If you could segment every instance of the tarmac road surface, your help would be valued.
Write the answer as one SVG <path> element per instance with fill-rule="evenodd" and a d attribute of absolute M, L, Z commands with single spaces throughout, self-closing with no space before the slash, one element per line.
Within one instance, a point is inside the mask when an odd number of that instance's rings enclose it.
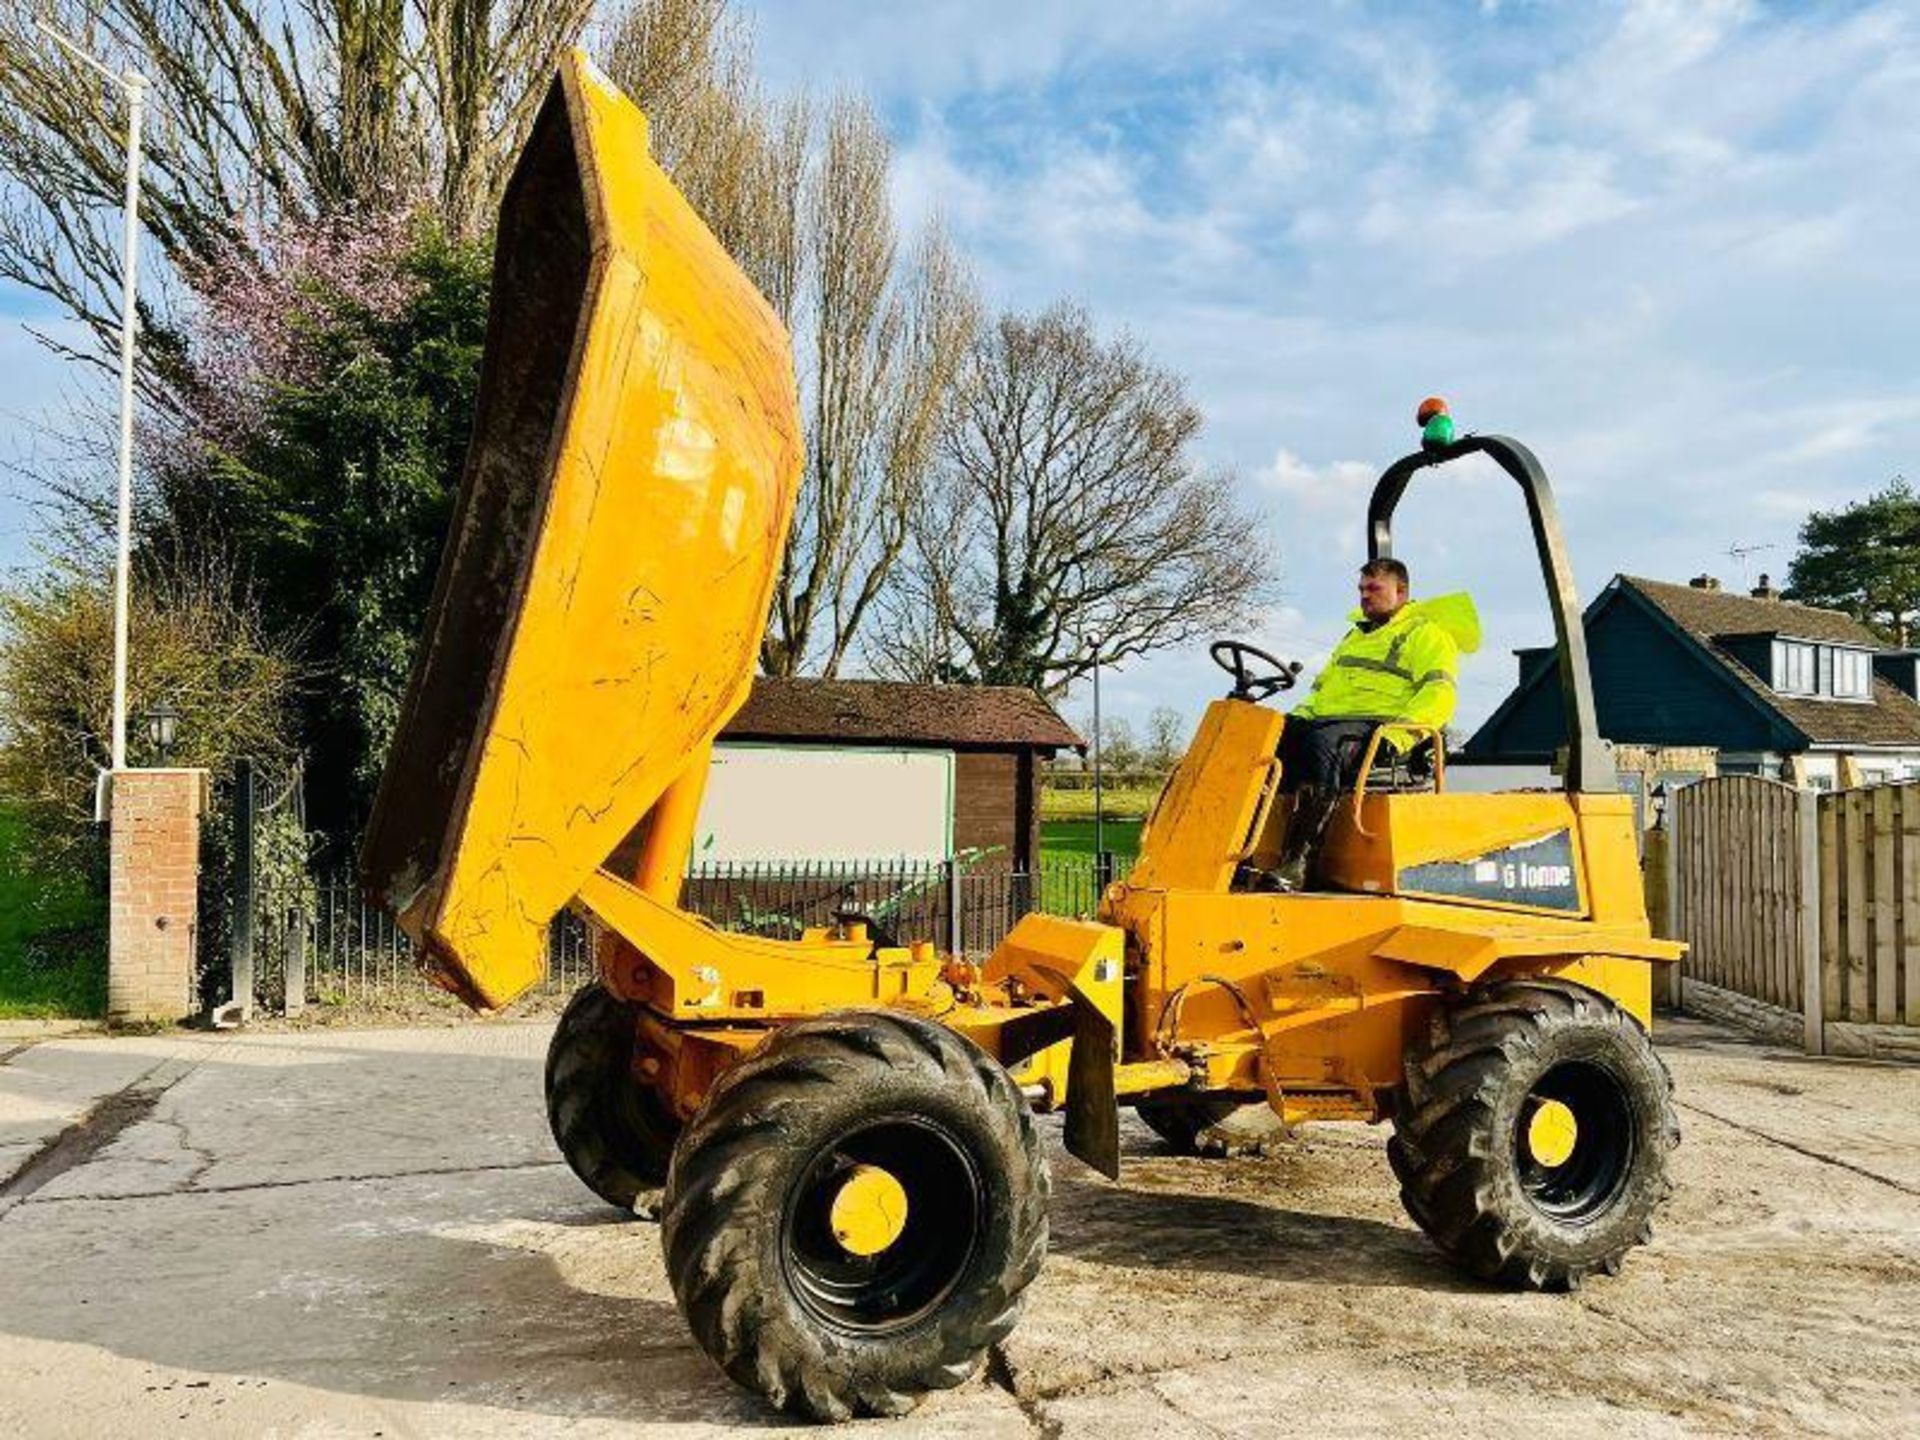
<path fill-rule="evenodd" d="M 693 1346 L 666 1290 L 656 1227 L 608 1212 L 556 1160 L 539 1097 L 545 1026 L 498 1022 L 437 1028 L 114 1039 L 0 1038 L 0 1216 L 0 1434 L 24 1436 L 730 1434 L 793 1429 L 727 1382 Z M 1920 1434 L 1920 1068 L 1804 1059 L 1679 1021 L 1661 1028 L 1683 1111 L 1676 1194 L 1652 1247 L 1574 1296 L 1506 1295 L 1457 1279 L 1399 1211 L 1377 1129 L 1339 1124 L 1311 1130 L 1279 1156 L 1229 1161 L 1171 1158 L 1128 1116 L 1124 1182 L 1110 1186 L 1057 1151 L 1052 1255 L 1018 1329 L 979 1378 L 897 1422 L 860 1425 L 860 1436 L 1416 1435 Z"/>

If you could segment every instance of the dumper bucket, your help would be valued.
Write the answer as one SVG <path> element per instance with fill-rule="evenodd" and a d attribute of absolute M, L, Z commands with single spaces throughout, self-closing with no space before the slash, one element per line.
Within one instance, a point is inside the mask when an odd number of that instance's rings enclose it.
<path fill-rule="evenodd" d="M 649 155 L 646 118 L 581 55 L 565 62 L 532 129 L 503 199 L 475 430 L 419 653 L 360 860 L 368 891 L 397 916 L 442 980 L 476 1006 L 500 1007 L 542 976 L 544 928 L 745 701 L 794 504 L 802 446 L 789 340 L 779 320 Z"/>

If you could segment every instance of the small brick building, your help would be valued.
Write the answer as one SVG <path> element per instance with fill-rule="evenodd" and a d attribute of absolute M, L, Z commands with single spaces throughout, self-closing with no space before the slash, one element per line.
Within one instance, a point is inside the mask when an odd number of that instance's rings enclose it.
<path fill-rule="evenodd" d="M 955 851 L 980 850 L 1004 856 L 1012 869 L 1031 870 L 1038 859 L 1040 827 L 1037 762 L 1064 749 L 1085 749 L 1081 737 L 1034 691 L 1011 687 L 927 685 L 880 681 L 760 678 L 755 681 L 749 701 L 719 736 L 719 744 L 946 751 L 953 755 L 952 844 Z"/>

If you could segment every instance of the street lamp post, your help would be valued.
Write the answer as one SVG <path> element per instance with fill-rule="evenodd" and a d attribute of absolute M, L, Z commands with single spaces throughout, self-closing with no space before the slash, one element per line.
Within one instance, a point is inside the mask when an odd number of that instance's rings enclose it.
<path fill-rule="evenodd" d="M 121 88 L 128 105 L 123 243 L 123 270 L 116 563 L 114 586 L 114 668 L 111 749 L 111 769 L 125 769 L 126 753 L 129 584 L 132 512 L 132 457 L 135 347 L 137 332 L 137 271 L 140 177 L 145 77 L 131 67 L 117 75 L 48 23 L 39 21 L 39 28 L 76 60 Z"/>
<path fill-rule="evenodd" d="M 1092 759 L 1093 773 L 1096 874 L 1104 865 L 1102 742 L 1099 637 L 1092 637 L 1093 733 Z"/>

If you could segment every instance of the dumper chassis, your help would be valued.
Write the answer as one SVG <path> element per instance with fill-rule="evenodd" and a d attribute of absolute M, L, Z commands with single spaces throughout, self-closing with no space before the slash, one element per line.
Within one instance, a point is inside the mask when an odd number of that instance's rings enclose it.
<path fill-rule="evenodd" d="M 1111 1179 L 1120 1175 L 1119 1109 L 1130 1106 L 1175 1147 L 1233 1150 L 1322 1118 L 1391 1123 L 1388 1157 L 1408 1214 L 1458 1268 L 1494 1284 L 1570 1289 L 1647 1240 L 1677 1134 L 1669 1079 L 1650 1042 L 1651 971 L 1682 948 L 1651 936 L 1642 898 L 1633 812 L 1599 736 L 1572 576 L 1546 475 L 1526 446 L 1497 435 L 1428 438 L 1379 477 L 1368 510 L 1369 555 L 1391 555 L 1393 512 L 1416 474 L 1480 456 L 1516 481 L 1528 510 L 1552 614 L 1568 743 L 1562 792 L 1467 795 L 1407 775 L 1376 737 L 1326 839 L 1315 892 L 1267 892 L 1290 812 L 1277 756 L 1286 716 L 1268 704 L 1299 672 L 1226 641 L 1232 689 L 1210 706 L 1147 823 L 1138 861 L 1083 920 L 1029 914 L 989 956 L 940 955 L 929 942 L 886 943 L 857 918 L 787 941 L 721 932 L 677 904 L 714 736 L 745 698 L 794 506 L 802 448 L 789 341 L 773 313 L 648 156 L 645 118 L 580 56 L 570 58 L 541 110 L 502 203 L 480 413 L 434 599 L 362 861 L 364 875 L 450 988 L 482 1010 L 504 1006 L 542 974 L 544 927 L 569 905 L 592 922 L 598 976 L 561 1017 L 547 1063 L 547 1108 L 559 1149 L 594 1194 L 625 1209 L 659 1186 L 667 1274 L 695 1338 L 728 1375 L 782 1409 L 821 1420 L 902 1413 L 929 1391 L 962 1383 L 1011 1329 L 1045 1255 L 1050 1164 L 1034 1116 L 1060 1113 L 1064 1149 Z"/>

